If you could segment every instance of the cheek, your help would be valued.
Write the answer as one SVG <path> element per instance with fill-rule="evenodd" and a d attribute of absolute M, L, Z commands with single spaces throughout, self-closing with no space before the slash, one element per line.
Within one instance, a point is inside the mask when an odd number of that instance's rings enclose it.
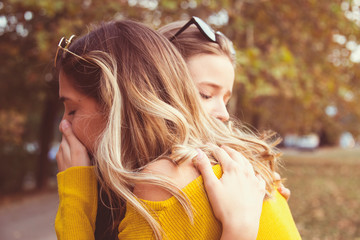
<path fill-rule="evenodd" d="M 213 115 L 213 104 L 214 106 L 212 99 L 206 100 L 202 98 L 201 97 L 200 103 L 201 101 L 201 104 L 206 112 L 211 115 Z"/>
<path fill-rule="evenodd" d="M 75 117 L 72 121 L 72 125 L 73 131 L 75 135 L 78 139 L 88 150 L 93 148 L 92 147 L 89 143 L 90 143 L 89 139 L 90 134 L 88 134 L 88 122 L 90 121 L 87 121 L 83 118 L 77 118 Z"/>
<path fill-rule="evenodd" d="M 214 97 L 208 100 L 202 100 L 202 104 L 206 112 L 210 115 L 216 118 L 219 118 L 219 113 L 224 114 L 225 110 L 227 114 L 227 112 L 226 105 L 222 98 L 217 96 L 212 96 Z"/>
<path fill-rule="evenodd" d="M 96 117 L 88 117 L 76 118 L 76 117 L 72 120 L 72 124 L 73 130 L 75 135 L 79 140 L 87 149 L 88 151 L 93 152 L 95 148 L 95 143 L 103 129 L 103 122 L 100 118 Z"/>

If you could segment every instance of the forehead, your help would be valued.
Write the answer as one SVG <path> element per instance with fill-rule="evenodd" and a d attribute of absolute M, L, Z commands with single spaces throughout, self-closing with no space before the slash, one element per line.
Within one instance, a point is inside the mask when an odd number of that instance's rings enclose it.
<path fill-rule="evenodd" d="M 59 95 L 61 98 L 62 94 L 63 94 L 76 89 L 73 89 L 72 85 L 69 78 L 62 72 L 64 71 L 60 71 L 59 76 Z"/>
<path fill-rule="evenodd" d="M 65 75 L 62 71 L 60 71 L 59 78 L 59 98 L 62 99 L 77 101 L 81 101 L 82 99 L 86 98 L 86 95 L 83 94 L 77 90 L 73 86 L 73 84 L 70 78 Z"/>
<path fill-rule="evenodd" d="M 230 60 L 227 56 L 223 55 L 207 54 L 200 54 L 202 55 L 197 55 L 189 58 L 187 62 L 189 70 L 195 83 L 199 84 L 203 84 L 207 83 L 217 85 L 231 90 L 234 84 L 235 72 L 234 68 Z"/>

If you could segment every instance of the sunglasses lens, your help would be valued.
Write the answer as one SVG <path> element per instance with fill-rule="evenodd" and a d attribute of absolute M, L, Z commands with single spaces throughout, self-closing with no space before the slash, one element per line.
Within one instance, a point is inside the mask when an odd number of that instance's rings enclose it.
<path fill-rule="evenodd" d="M 201 19 L 197 17 L 193 17 L 198 25 L 199 25 L 199 28 L 211 41 L 216 42 L 216 35 L 213 29 L 206 23 Z"/>

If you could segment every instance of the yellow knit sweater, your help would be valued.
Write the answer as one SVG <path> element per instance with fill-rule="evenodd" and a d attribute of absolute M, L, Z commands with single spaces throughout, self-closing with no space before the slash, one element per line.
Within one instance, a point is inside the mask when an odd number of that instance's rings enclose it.
<path fill-rule="evenodd" d="M 77 167 L 68 169 L 64 172 L 58 174 L 58 180 L 60 201 L 59 208 L 55 223 L 58 239 L 94 239 L 94 231 L 97 203 L 97 193 L 96 181 L 92 167 Z M 153 216 L 157 218 L 166 234 L 165 239 L 219 239 L 221 235 L 221 225 L 214 217 L 210 206 L 207 200 L 206 194 L 202 184 L 202 177 L 200 176 L 189 184 L 183 190 L 189 198 L 194 209 L 194 225 L 190 223 L 188 218 L 178 201 L 173 197 L 164 201 L 156 202 L 143 200 L 152 210 Z M 289 239 L 294 240 L 301 239 L 300 235 L 296 227 L 287 203 L 285 199 L 275 190 L 273 198 L 264 201 L 260 221 L 260 225 L 257 239 L 266 240 L 282 240 Z M 143 218 L 128 204 L 125 217 L 119 226 L 119 239 L 153 239 L 153 234 L 151 228 Z M 218 165 L 213 167 L 215 173 L 220 179 L 222 173 L 221 169 Z"/>
<path fill-rule="evenodd" d="M 55 228 L 58 240 L 90 240 L 94 239 L 95 223 L 97 212 L 97 181 L 93 167 L 73 167 L 57 174 L 59 199 L 59 206 L 55 221 Z"/>

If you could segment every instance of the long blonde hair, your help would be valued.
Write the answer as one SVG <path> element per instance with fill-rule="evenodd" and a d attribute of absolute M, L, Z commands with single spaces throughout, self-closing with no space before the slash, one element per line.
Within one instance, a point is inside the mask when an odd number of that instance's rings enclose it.
<path fill-rule="evenodd" d="M 163 188 L 175 196 L 183 206 L 190 219 L 192 218 L 192 209 L 187 197 L 170 179 L 157 175 L 141 172 L 149 163 L 161 159 L 168 159 L 177 164 L 197 156 L 196 148 L 202 149 L 214 162 L 211 145 L 227 145 L 244 154 L 254 167 L 255 171 L 265 179 L 269 193 L 273 187 L 273 173 L 276 157 L 272 147 L 252 134 L 224 124 L 220 121 L 209 116 L 202 107 L 194 84 L 189 74 L 184 60 L 174 46 L 162 35 L 139 23 L 127 20 L 106 23 L 70 44 L 69 51 L 76 54 L 59 54 L 58 67 L 72 82 L 75 88 L 97 100 L 107 118 L 106 126 L 96 143 L 97 147 L 94 153 L 95 163 L 101 185 L 108 191 L 115 193 L 116 197 L 111 198 L 113 202 L 125 201 L 133 206 L 147 221 L 153 230 L 157 239 L 161 239 L 162 235 L 161 227 L 144 203 L 138 201 L 132 190 L 135 185 L 141 183 L 152 184 Z"/>

